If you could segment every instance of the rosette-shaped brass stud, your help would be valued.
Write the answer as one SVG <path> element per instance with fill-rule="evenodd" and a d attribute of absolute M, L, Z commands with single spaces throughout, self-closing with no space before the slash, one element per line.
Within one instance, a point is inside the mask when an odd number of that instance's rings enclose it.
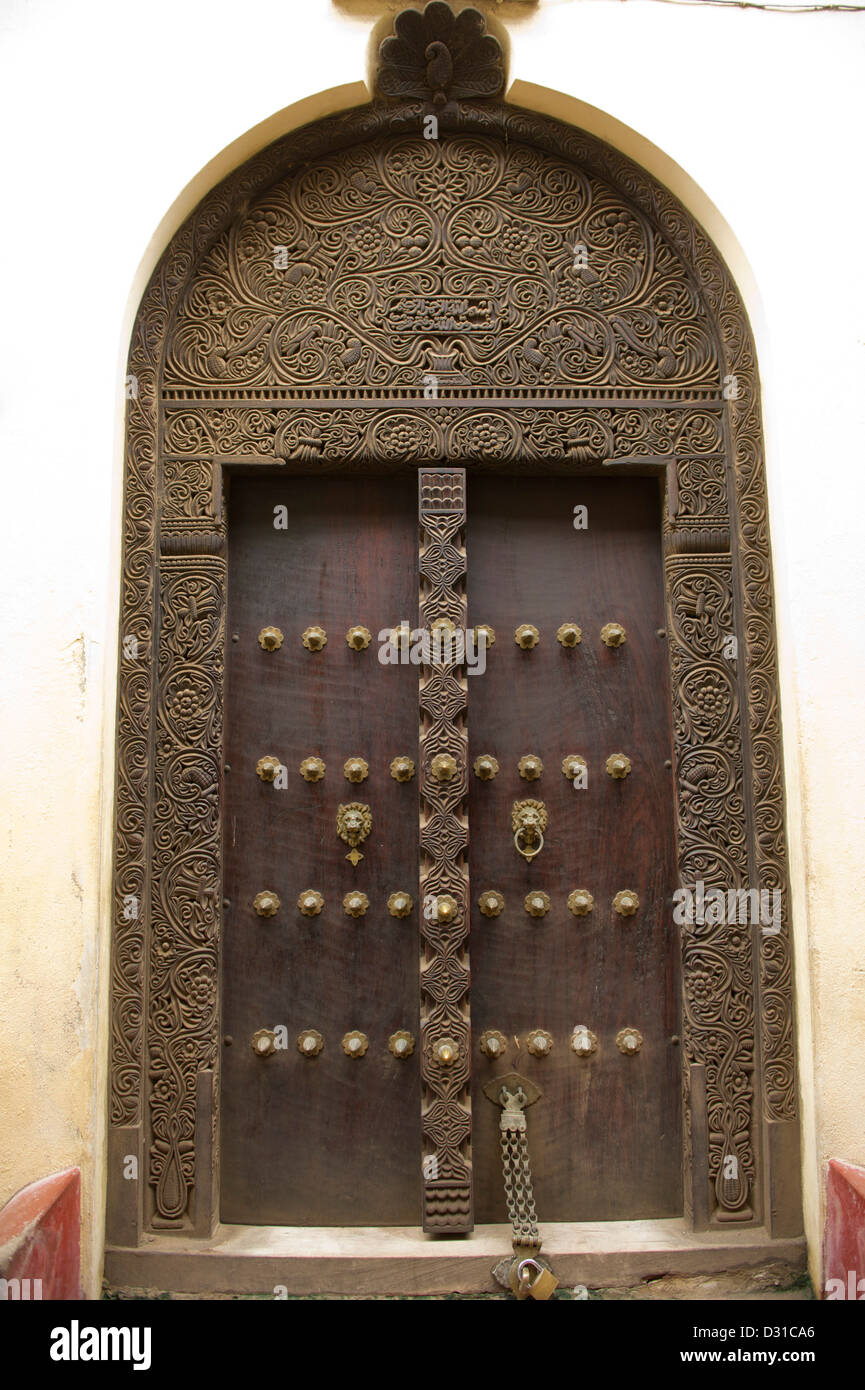
<path fill-rule="evenodd" d="M 495 644 L 496 636 L 494 629 L 488 624 L 480 624 L 475 627 L 474 631 L 476 644 L 479 649 L 481 641 L 484 641 L 486 648 L 489 649 Z"/>
<path fill-rule="evenodd" d="M 436 898 L 433 905 L 432 920 L 447 923 L 455 920 L 459 912 L 459 903 L 449 894 L 442 894 Z"/>
<path fill-rule="evenodd" d="M 299 769 L 300 773 L 307 782 L 316 782 L 322 779 L 325 774 L 325 764 L 321 758 L 315 757 L 310 757 L 303 760 Z"/>
<path fill-rule="evenodd" d="M 625 628 L 619 622 L 610 622 L 605 624 L 601 631 L 601 639 L 607 647 L 615 648 L 621 646 L 626 640 L 627 636 Z"/>
<path fill-rule="evenodd" d="M 480 1038 L 480 1050 L 488 1057 L 494 1059 L 504 1055 L 507 1047 L 507 1039 L 498 1029 L 488 1029 L 483 1032 Z"/>
<path fill-rule="evenodd" d="M 324 1041 L 322 1035 L 315 1029 L 309 1028 L 302 1031 L 297 1038 L 297 1049 L 304 1057 L 312 1058 L 318 1055 L 322 1050 Z"/>
<path fill-rule="evenodd" d="M 319 651 L 323 649 L 327 642 L 327 638 L 325 630 L 319 626 L 315 625 L 306 628 L 302 635 L 302 640 L 304 647 L 311 651 Z"/>
<path fill-rule="evenodd" d="M 458 764 L 453 755 L 446 753 L 441 753 L 434 756 L 430 763 L 430 773 L 437 781 L 450 781 L 458 773 Z"/>
<path fill-rule="evenodd" d="M 412 780 L 415 774 L 415 766 L 414 761 L 409 757 L 403 755 L 392 760 L 390 767 L 390 774 L 393 779 L 403 783 Z"/>
<path fill-rule="evenodd" d="M 576 889 L 569 894 L 567 902 L 569 909 L 573 915 L 578 916 L 588 915 L 593 910 L 594 902 L 592 894 L 587 889 Z"/>
<path fill-rule="evenodd" d="M 430 631 L 433 636 L 445 637 L 452 636 L 456 633 L 456 624 L 450 619 L 446 617 L 441 617 L 434 620 L 430 623 Z"/>
<path fill-rule="evenodd" d="M 528 914 L 535 918 L 540 918 L 546 915 L 550 908 L 550 900 L 548 895 L 544 892 L 536 890 L 526 895 L 524 902 L 525 909 Z"/>
<path fill-rule="evenodd" d="M 572 782 L 579 776 L 585 776 L 587 766 L 585 758 L 580 755 L 572 754 L 565 756 L 562 762 L 562 772 L 565 777 Z"/>
<path fill-rule="evenodd" d="M 389 1037 L 388 1044 L 389 1051 L 399 1060 L 406 1059 L 414 1052 L 415 1040 L 412 1034 L 405 1030 L 398 1030 Z"/>
<path fill-rule="evenodd" d="M 266 626 L 258 633 L 258 641 L 263 650 L 270 652 L 277 650 L 282 646 L 284 640 L 284 636 L 280 629 L 274 626 Z"/>
<path fill-rule="evenodd" d="M 569 622 L 561 625 L 557 631 L 557 639 L 563 647 L 571 648 L 581 643 L 582 639 L 582 629 L 575 623 Z"/>
<path fill-rule="evenodd" d="M 625 1028 L 618 1032 L 616 1038 L 616 1044 L 619 1050 L 625 1055 L 635 1055 L 641 1048 L 643 1044 L 642 1034 L 635 1028 Z"/>
<path fill-rule="evenodd" d="M 543 772 L 543 763 L 540 757 L 533 754 L 522 756 L 518 764 L 519 775 L 525 780 L 531 781 L 539 779 Z"/>
<path fill-rule="evenodd" d="M 623 779 L 628 776 L 631 770 L 631 762 L 627 755 L 620 753 L 614 753 L 608 757 L 605 764 L 607 773 L 614 779 Z"/>
<path fill-rule="evenodd" d="M 549 1055 L 553 1045 L 553 1039 L 549 1032 L 543 1029 L 535 1029 L 528 1035 L 527 1042 L 527 1046 L 528 1050 L 532 1055 L 540 1057 Z"/>
<path fill-rule="evenodd" d="M 411 629 L 407 625 L 403 625 L 390 631 L 390 642 L 392 646 L 398 650 L 409 650 L 411 643 Z"/>
<path fill-rule="evenodd" d="M 354 918 L 360 917 L 367 912 L 369 905 L 369 901 L 365 893 L 355 890 L 345 895 L 343 902 L 344 909 L 346 914 Z"/>
<path fill-rule="evenodd" d="M 281 766 L 279 759 L 271 755 L 266 755 L 258 760 L 256 767 L 256 773 L 261 780 L 267 782 L 273 782 Z"/>
<path fill-rule="evenodd" d="M 524 650 L 529 650 L 533 648 L 538 644 L 540 637 L 539 631 L 534 625 L 528 624 L 521 624 L 515 631 L 514 636 L 516 644 Z"/>
<path fill-rule="evenodd" d="M 459 1058 L 460 1052 L 458 1043 L 449 1036 L 438 1040 L 433 1046 L 432 1051 L 434 1059 L 442 1065 L 447 1066 L 453 1065 Z"/>
<path fill-rule="evenodd" d="M 266 1057 L 272 1055 L 276 1050 L 276 1035 L 274 1031 L 269 1029 L 259 1029 L 252 1035 L 251 1042 L 252 1050 L 260 1057 Z"/>
<path fill-rule="evenodd" d="M 363 1057 L 369 1046 L 368 1038 L 364 1033 L 358 1030 L 353 1030 L 344 1035 L 342 1042 L 342 1047 L 347 1056 L 357 1059 Z"/>
<path fill-rule="evenodd" d="M 503 895 L 499 892 L 495 890 L 487 890 L 480 895 L 478 902 L 482 914 L 487 917 L 497 917 L 502 912 L 505 902 Z"/>
<path fill-rule="evenodd" d="M 575 1025 L 571 1038 L 571 1048 L 578 1056 L 585 1057 L 592 1055 L 597 1051 L 598 1041 L 596 1035 L 584 1025 Z"/>
<path fill-rule="evenodd" d="M 482 780 L 491 780 L 499 773 L 499 765 L 497 760 L 492 754 L 481 754 L 475 760 L 473 766 L 474 772 L 477 777 Z"/>
<path fill-rule="evenodd" d="M 350 628 L 346 635 L 346 640 L 349 646 L 355 651 L 359 651 L 363 650 L 369 646 L 371 639 L 371 633 L 365 626 L 357 625 Z"/>
<path fill-rule="evenodd" d="M 255 895 L 253 902 L 253 907 L 257 914 L 262 917 L 271 917 L 277 912 L 280 906 L 280 900 L 276 893 L 271 890 L 263 890 Z"/>
<path fill-rule="evenodd" d="M 620 890 L 615 896 L 613 902 L 613 906 L 616 912 L 623 916 L 630 916 L 635 914 L 639 907 L 639 899 L 637 894 L 632 890 Z"/>
<path fill-rule="evenodd" d="M 367 762 L 362 757 L 351 757 L 344 763 L 344 775 L 349 782 L 356 783 L 360 783 L 368 777 L 369 769 Z"/>
<path fill-rule="evenodd" d="M 322 894 L 316 890 L 309 889 L 303 891 L 299 896 L 297 902 L 298 910 L 304 915 L 308 917 L 319 915 L 323 909 L 324 901 Z"/>
<path fill-rule="evenodd" d="M 407 892 L 397 891 L 390 895 L 387 903 L 390 914 L 397 918 L 404 918 L 408 916 L 412 909 L 413 903 L 412 897 Z"/>

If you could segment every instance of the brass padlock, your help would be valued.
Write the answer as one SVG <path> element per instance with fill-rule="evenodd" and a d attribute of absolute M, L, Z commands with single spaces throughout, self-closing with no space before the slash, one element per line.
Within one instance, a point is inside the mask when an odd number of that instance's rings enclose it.
<path fill-rule="evenodd" d="M 558 1286 L 558 1281 L 551 1271 L 534 1258 L 530 1257 L 521 1259 L 517 1256 L 512 1263 L 509 1279 L 511 1289 L 519 1300 L 524 1300 L 530 1297 L 539 1301 L 547 1301 Z"/>

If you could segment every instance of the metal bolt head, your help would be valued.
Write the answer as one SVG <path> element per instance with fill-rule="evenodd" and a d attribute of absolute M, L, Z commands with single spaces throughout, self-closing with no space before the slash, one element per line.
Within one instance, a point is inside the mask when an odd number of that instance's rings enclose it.
<path fill-rule="evenodd" d="M 297 901 L 297 907 L 302 914 L 309 917 L 320 914 L 324 905 L 324 899 L 320 892 L 310 889 L 301 893 Z"/>
<path fill-rule="evenodd" d="M 368 777 L 369 769 L 367 762 L 363 758 L 357 757 L 352 757 L 347 760 L 344 765 L 344 774 L 347 780 L 353 783 L 360 783 Z"/>
<path fill-rule="evenodd" d="M 499 773 L 499 765 L 497 760 L 492 754 L 481 754 L 475 760 L 473 766 L 474 773 L 480 780 L 491 780 Z"/>
<path fill-rule="evenodd" d="M 613 906 L 616 912 L 623 916 L 630 916 L 635 914 L 639 907 L 639 899 L 637 894 L 632 890 L 621 890 L 615 896 L 613 902 Z"/>
<path fill-rule="evenodd" d="M 344 909 L 347 915 L 356 918 L 365 914 L 369 906 L 369 901 L 366 894 L 356 890 L 345 895 L 343 902 Z"/>
<path fill-rule="evenodd" d="M 625 643 L 627 636 L 625 628 L 619 622 L 610 622 L 605 624 L 601 631 L 601 639 L 607 647 L 615 648 L 620 646 Z"/>
<path fill-rule="evenodd" d="M 430 764 L 430 772 L 437 781 L 449 781 L 457 774 L 458 766 L 456 759 L 450 754 L 442 753 L 434 756 Z"/>
<path fill-rule="evenodd" d="M 520 776 L 525 780 L 537 780 L 543 774 L 543 763 L 539 756 L 535 755 L 526 755 L 519 760 L 518 768 Z"/>
<path fill-rule="evenodd" d="M 368 1048 L 369 1042 L 365 1034 L 357 1030 L 353 1030 L 342 1037 L 342 1047 L 347 1056 L 357 1059 L 363 1057 Z"/>
<path fill-rule="evenodd" d="M 480 624 L 475 627 L 474 631 L 476 644 L 479 646 L 483 640 L 487 649 L 493 646 L 496 640 L 496 635 L 494 629 L 490 626 L 486 624 Z"/>
<path fill-rule="evenodd" d="M 276 1051 L 276 1033 L 269 1029 L 259 1029 L 252 1035 L 251 1042 L 251 1047 L 257 1056 L 264 1057 L 271 1055 Z"/>
<path fill-rule="evenodd" d="M 503 910 L 505 901 L 503 895 L 499 892 L 495 890 L 488 890 L 481 894 L 478 900 L 478 904 L 481 912 L 485 917 L 497 917 Z"/>
<path fill-rule="evenodd" d="M 635 1028 L 626 1028 L 619 1031 L 616 1037 L 616 1044 L 619 1050 L 625 1055 L 635 1055 L 641 1048 L 643 1044 L 643 1038 L 639 1031 Z"/>
<path fill-rule="evenodd" d="M 527 1044 L 528 1051 L 535 1056 L 545 1056 L 549 1054 L 552 1049 L 553 1043 L 553 1038 L 545 1029 L 536 1029 L 528 1035 Z"/>
<path fill-rule="evenodd" d="M 399 1030 L 390 1036 L 388 1043 L 389 1050 L 398 1060 L 403 1060 L 412 1055 L 415 1045 L 415 1040 L 412 1034 L 405 1030 Z"/>
<path fill-rule="evenodd" d="M 587 915 L 592 912 L 594 905 L 593 895 L 587 889 L 576 889 L 571 892 L 568 897 L 568 907 L 572 914 L 576 916 L 582 916 Z"/>
<path fill-rule="evenodd" d="M 257 914 L 262 917 L 271 917 L 277 912 L 280 906 L 280 900 L 276 893 L 270 890 L 263 890 L 255 895 L 253 902 L 253 907 Z"/>
<path fill-rule="evenodd" d="M 256 767 L 256 773 L 261 780 L 267 782 L 273 782 L 281 766 L 279 759 L 271 755 L 266 755 L 258 760 Z"/>
<path fill-rule="evenodd" d="M 494 1059 L 503 1055 L 507 1046 L 507 1039 L 498 1029 L 488 1029 L 483 1032 L 480 1039 L 480 1049 L 487 1057 Z"/>
<path fill-rule="evenodd" d="M 529 650 L 533 648 L 538 644 L 540 637 L 539 631 L 533 624 L 522 624 L 515 631 L 514 636 L 516 644 L 524 650 Z"/>
<path fill-rule="evenodd" d="M 393 779 L 399 782 L 408 782 L 415 776 L 415 765 L 412 759 L 406 756 L 402 756 L 393 759 L 390 765 L 390 774 Z"/>
<path fill-rule="evenodd" d="M 557 632 L 557 639 L 563 647 L 571 648 L 581 643 L 582 639 L 582 631 L 576 623 L 564 623 L 559 628 Z"/>
<path fill-rule="evenodd" d="M 299 768 L 300 773 L 307 782 L 316 782 L 320 780 L 324 777 L 326 768 L 323 760 L 317 757 L 310 757 L 303 760 Z"/>
<path fill-rule="evenodd" d="M 605 764 L 607 773 L 614 779 L 624 779 L 630 773 L 632 764 L 628 756 L 622 753 L 614 753 L 608 757 Z"/>
<path fill-rule="evenodd" d="M 310 1028 L 302 1031 L 297 1038 L 297 1048 L 303 1057 L 312 1058 L 318 1055 L 322 1050 L 324 1041 L 322 1035 L 315 1029 Z"/>
<path fill-rule="evenodd" d="M 568 780 L 573 781 L 579 775 L 585 772 L 587 766 L 585 758 L 580 755 L 572 754 L 574 755 L 566 755 L 562 762 L 562 773 Z"/>
<path fill-rule="evenodd" d="M 459 911 L 459 906 L 456 900 L 450 894 L 438 895 L 435 902 L 434 915 L 434 920 L 445 923 L 447 923 L 455 920 Z"/>
<path fill-rule="evenodd" d="M 458 1043 L 449 1037 L 438 1040 L 433 1047 L 433 1057 L 441 1064 L 445 1066 L 453 1065 L 459 1058 L 460 1052 Z"/>
<path fill-rule="evenodd" d="M 406 892 L 400 891 L 391 894 L 388 899 L 388 909 L 391 915 L 397 918 L 404 918 L 408 916 L 412 910 L 413 902 L 412 897 Z"/>
<path fill-rule="evenodd" d="M 525 911 L 534 918 L 539 918 L 545 916 L 550 908 L 550 901 L 549 896 L 544 892 L 538 891 L 527 894 L 524 901 Z"/>
<path fill-rule="evenodd" d="M 597 1051 L 598 1041 L 596 1035 L 584 1025 L 576 1025 L 573 1031 L 571 1039 L 571 1048 L 578 1055 L 584 1057 L 592 1055 Z"/>
<path fill-rule="evenodd" d="M 277 650 L 282 646 L 284 639 L 283 633 L 276 626 L 267 626 L 260 631 L 258 635 L 258 641 L 263 650 L 270 652 Z"/>
<path fill-rule="evenodd" d="M 349 629 L 346 635 L 346 640 L 349 646 L 355 651 L 359 651 L 363 650 L 369 646 L 371 639 L 371 633 L 365 626 L 357 625 Z"/>
<path fill-rule="evenodd" d="M 327 642 L 327 638 L 325 630 L 318 625 L 307 627 L 302 635 L 302 641 L 304 646 L 311 651 L 319 651 L 323 649 Z"/>

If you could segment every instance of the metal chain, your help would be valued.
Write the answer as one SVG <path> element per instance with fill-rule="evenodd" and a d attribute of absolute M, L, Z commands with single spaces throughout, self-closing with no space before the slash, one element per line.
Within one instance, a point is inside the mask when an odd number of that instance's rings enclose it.
<path fill-rule="evenodd" d="M 514 1247 L 522 1247 L 540 1250 L 542 1243 L 537 1223 L 524 1118 L 522 1128 L 516 1129 L 506 1125 L 506 1117 L 503 1113 L 501 1133 L 501 1151 L 505 1192 L 508 1214 L 512 1227 Z"/>

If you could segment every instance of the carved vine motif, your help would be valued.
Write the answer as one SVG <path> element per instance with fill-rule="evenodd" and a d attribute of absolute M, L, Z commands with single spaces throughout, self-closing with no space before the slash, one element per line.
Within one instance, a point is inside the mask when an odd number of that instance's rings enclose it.
<path fill-rule="evenodd" d="M 592 174 L 527 146 L 460 135 L 444 140 L 399 139 L 356 146 L 270 188 L 208 253 L 180 306 L 165 369 L 165 387 L 262 386 L 331 387 L 421 386 L 426 373 L 467 386 L 721 386 L 711 322 L 682 257 L 645 214 Z M 588 263 L 575 270 L 575 247 Z"/>
<path fill-rule="evenodd" d="M 750 852 L 752 886 L 786 888 L 779 722 L 760 410 L 752 338 L 740 301 L 717 252 L 674 197 L 623 156 L 589 135 L 513 107 L 467 100 L 440 108 L 441 147 L 419 140 L 424 102 L 367 106 L 305 127 L 265 150 L 208 195 L 172 241 L 143 296 L 128 361 L 138 392 L 128 403 L 121 633 L 137 640 L 120 667 L 110 1118 L 115 1126 L 150 1121 L 151 1179 L 163 1219 L 179 1221 L 191 1184 L 196 1074 L 211 1061 L 217 965 L 214 886 L 218 883 L 217 790 L 222 694 L 218 650 L 186 659 L 179 644 L 191 597 L 199 614 L 187 630 L 210 633 L 225 594 L 221 528 L 211 493 L 212 456 L 286 459 L 291 467 L 414 467 L 419 460 L 578 471 L 604 457 L 675 454 L 680 505 L 670 530 L 682 691 L 676 718 L 687 873 L 712 865 L 718 883 L 737 882 Z M 759 1013 L 762 1071 L 748 1073 L 769 1119 L 792 1119 L 796 1112 L 789 943 L 786 919 L 778 935 L 762 937 L 759 1009 L 744 959 L 696 939 L 685 992 L 693 1056 L 705 1057 L 715 1177 L 719 1144 L 736 1143 L 746 1180 L 754 1175 L 741 1138 L 756 1122 L 752 1092 L 741 1080 L 744 1053 L 713 1037 L 719 1007 L 742 1011 L 748 1046 Z M 733 488 L 722 516 L 735 536 L 735 603 L 742 619 L 739 697 L 700 645 L 700 602 L 730 604 L 730 571 L 704 562 L 731 542 L 719 519 L 723 410 Z M 397 401 L 434 362 L 444 388 L 474 394 L 471 409 Z M 152 706 L 157 552 L 162 548 L 164 628 L 156 707 Z M 741 796 L 746 846 L 718 800 L 722 784 Z M 573 238 L 579 231 L 599 281 L 573 273 Z M 165 454 L 158 474 L 157 407 L 160 390 L 166 414 Z M 289 389 L 310 397 L 307 407 L 256 398 Z M 330 401 L 366 393 L 381 400 L 374 410 Z M 746 738 L 738 774 L 730 740 L 736 720 Z M 699 844 L 697 804 L 719 818 Z M 721 1187 L 719 1207 L 741 1212 L 742 1194 Z M 720 403 L 719 381 L 735 375 L 738 398 Z M 145 1021 L 154 1080 L 148 1094 L 143 1073 Z M 275 245 L 290 248 L 289 268 L 275 273 Z M 699 762 L 699 738 L 711 736 L 711 760 Z M 156 972 L 147 986 L 145 956 Z"/>
<path fill-rule="evenodd" d="M 421 815 L 420 842 L 422 860 L 420 887 L 425 948 L 421 963 L 422 1080 L 425 1090 L 422 1123 L 427 1155 L 424 1164 L 424 1230 L 464 1232 L 473 1228 L 470 1150 L 471 1117 L 468 1099 L 470 1056 L 468 933 L 469 929 L 468 832 L 464 809 L 467 781 L 466 679 L 456 663 L 446 661 L 423 668 L 419 696 L 420 714 Z M 446 620 L 462 631 L 466 626 L 466 553 L 462 535 L 466 520 L 465 469 L 419 471 L 420 571 L 421 580 L 420 627 L 427 629 L 438 620 Z M 437 1058 L 435 1045 L 452 1038 L 460 1049 L 456 1062 L 443 1066 Z M 436 779 L 431 763 L 443 755 L 452 757 L 457 767 L 454 777 Z M 437 909 L 444 896 L 456 904 L 456 912 L 448 917 Z"/>

